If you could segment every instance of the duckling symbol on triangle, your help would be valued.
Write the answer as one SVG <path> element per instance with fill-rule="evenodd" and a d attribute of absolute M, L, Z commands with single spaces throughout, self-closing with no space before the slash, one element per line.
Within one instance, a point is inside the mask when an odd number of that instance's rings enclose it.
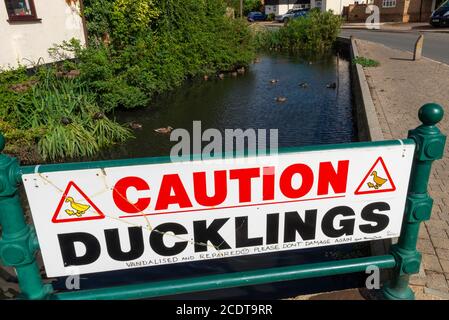
<path fill-rule="evenodd" d="M 358 187 L 355 192 L 356 195 L 370 194 L 374 193 L 389 192 L 395 191 L 396 187 L 382 157 L 379 157 L 374 163 L 367 173 Z"/>
<path fill-rule="evenodd" d="M 106 216 L 101 211 L 83 191 L 72 181 L 70 181 L 67 186 L 55 212 L 52 219 L 52 223 L 73 222 L 91 220 L 98 219 L 102 219 Z"/>

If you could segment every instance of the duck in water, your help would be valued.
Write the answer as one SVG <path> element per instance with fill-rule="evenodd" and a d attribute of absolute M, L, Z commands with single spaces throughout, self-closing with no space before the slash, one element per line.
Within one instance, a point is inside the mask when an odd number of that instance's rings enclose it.
<path fill-rule="evenodd" d="M 167 126 L 169 127 L 163 128 L 154 129 L 155 132 L 162 134 L 170 134 L 172 132 L 173 128 L 171 126 Z"/>

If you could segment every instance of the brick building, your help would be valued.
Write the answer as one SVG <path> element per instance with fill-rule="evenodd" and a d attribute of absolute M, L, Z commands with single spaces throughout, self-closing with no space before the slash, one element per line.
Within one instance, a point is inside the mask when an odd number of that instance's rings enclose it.
<path fill-rule="evenodd" d="M 376 5 L 379 9 L 380 17 L 380 22 L 401 22 L 405 23 L 410 22 L 425 22 L 429 21 L 430 15 L 444 0 L 369 0 L 368 4 Z M 368 17 L 371 13 L 366 14 L 367 4 L 355 4 L 353 5 L 349 5 L 345 11 L 347 15 L 347 20 L 350 22 L 365 22 Z"/>

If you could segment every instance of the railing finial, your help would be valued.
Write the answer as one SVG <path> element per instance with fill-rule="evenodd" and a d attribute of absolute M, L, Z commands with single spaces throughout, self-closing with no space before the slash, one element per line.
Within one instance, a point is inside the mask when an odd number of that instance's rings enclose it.
<path fill-rule="evenodd" d="M 431 126 L 435 125 L 442 120 L 443 116 L 444 116 L 444 112 L 443 108 L 439 104 L 433 103 L 429 103 L 422 106 L 419 111 L 418 116 L 420 120 L 424 125 Z"/>

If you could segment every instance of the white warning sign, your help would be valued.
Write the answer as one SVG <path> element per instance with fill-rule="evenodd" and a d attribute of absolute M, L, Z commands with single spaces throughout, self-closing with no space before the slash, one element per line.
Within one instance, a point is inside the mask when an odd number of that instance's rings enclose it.
<path fill-rule="evenodd" d="M 41 172 L 22 175 L 48 277 L 69 275 L 72 266 L 76 266 L 81 274 L 204 260 L 225 258 L 397 237 L 400 233 L 415 145 L 406 142 L 392 141 L 375 144 L 349 144 L 333 149 L 325 146 L 322 150 L 285 152 L 274 156 L 154 164 L 141 159 L 139 165 L 123 166 L 119 160 L 113 166 L 71 171 L 47 171 L 45 166 L 38 167 Z"/>

